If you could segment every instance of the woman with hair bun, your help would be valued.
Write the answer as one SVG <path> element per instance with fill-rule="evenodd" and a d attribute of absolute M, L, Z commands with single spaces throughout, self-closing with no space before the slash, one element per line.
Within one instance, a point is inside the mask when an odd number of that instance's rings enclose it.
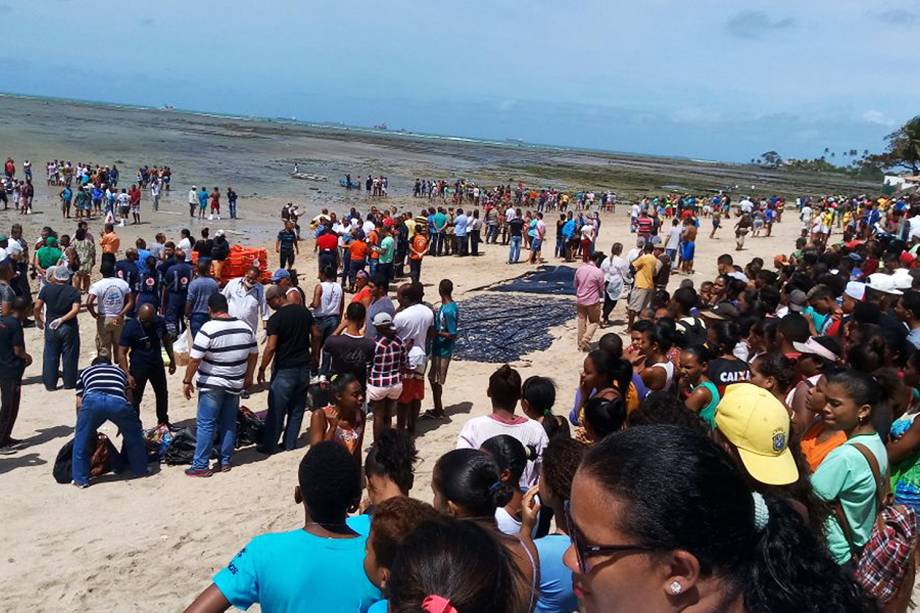
<path fill-rule="evenodd" d="M 508 611 L 531 611 L 536 601 L 540 578 L 537 550 L 528 535 L 506 536 L 498 529 L 495 517 L 496 510 L 511 502 L 515 489 L 512 485 L 501 482 L 501 472 L 494 459 L 482 451 L 471 449 L 457 449 L 444 454 L 436 463 L 432 477 L 433 505 L 437 510 L 457 518 L 472 520 L 493 533 L 508 551 L 518 571 L 515 590 L 517 606 Z"/>
<path fill-rule="evenodd" d="M 588 450 L 574 478 L 566 522 L 573 544 L 565 554 L 581 609 L 584 613 L 652 611 L 711 611 L 777 613 L 792 611 L 829 612 L 868 612 L 876 609 L 853 580 L 843 573 L 795 511 L 783 501 L 754 492 L 727 454 L 707 437 L 678 426 L 649 425 L 626 430 L 608 437 Z"/>
<path fill-rule="evenodd" d="M 407 536 L 396 553 L 388 584 L 390 613 L 500 613 L 525 610 L 517 600 L 516 585 L 520 579 L 510 555 L 489 531 L 477 523 L 447 518 L 423 523 Z"/>

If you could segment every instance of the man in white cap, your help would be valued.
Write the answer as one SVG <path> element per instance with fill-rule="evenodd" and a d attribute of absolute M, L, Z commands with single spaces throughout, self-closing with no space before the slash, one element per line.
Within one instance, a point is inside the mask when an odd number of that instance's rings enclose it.
<path fill-rule="evenodd" d="M 194 218 L 198 205 L 198 193 L 197 186 L 193 185 L 190 190 L 188 194 L 188 201 L 190 217 Z"/>

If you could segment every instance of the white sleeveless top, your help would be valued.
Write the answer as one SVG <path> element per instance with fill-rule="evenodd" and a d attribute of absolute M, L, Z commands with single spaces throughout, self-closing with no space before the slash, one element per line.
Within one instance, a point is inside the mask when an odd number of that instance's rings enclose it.
<path fill-rule="evenodd" d="M 342 287 L 337 282 L 331 281 L 325 281 L 320 283 L 322 290 L 320 306 L 314 310 L 314 317 L 335 316 L 339 316 L 343 293 Z"/>
<path fill-rule="evenodd" d="M 673 383 L 674 371 L 674 364 L 669 360 L 660 363 L 656 363 L 651 366 L 654 367 L 660 367 L 664 370 L 666 374 L 666 381 L 662 391 L 670 389 Z"/>

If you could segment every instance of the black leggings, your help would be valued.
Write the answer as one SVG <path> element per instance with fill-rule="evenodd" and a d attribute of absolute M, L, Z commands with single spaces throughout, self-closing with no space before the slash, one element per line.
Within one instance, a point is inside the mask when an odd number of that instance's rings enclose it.
<path fill-rule="evenodd" d="M 618 301 L 610 298 L 608 293 L 605 290 L 604 295 L 604 300 L 602 310 L 602 320 L 606 321 L 610 318 L 608 317 L 615 307 Z"/>

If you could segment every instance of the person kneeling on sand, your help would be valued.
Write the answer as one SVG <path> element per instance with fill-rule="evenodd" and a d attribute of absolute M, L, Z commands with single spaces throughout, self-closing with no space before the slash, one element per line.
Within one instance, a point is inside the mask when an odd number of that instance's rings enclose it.
<path fill-rule="evenodd" d="M 112 365 L 108 353 L 94 359 L 91 366 L 81 373 L 76 383 L 77 406 L 77 418 L 72 458 L 72 484 L 83 489 L 89 485 L 90 469 L 90 445 L 98 427 L 108 420 L 117 425 L 123 437 L 126 457 L 134 474 L 139 477 L 147 474 L 147 456 L 140 419 L 129 401 L 128 374 L 117 366 Z"/>

